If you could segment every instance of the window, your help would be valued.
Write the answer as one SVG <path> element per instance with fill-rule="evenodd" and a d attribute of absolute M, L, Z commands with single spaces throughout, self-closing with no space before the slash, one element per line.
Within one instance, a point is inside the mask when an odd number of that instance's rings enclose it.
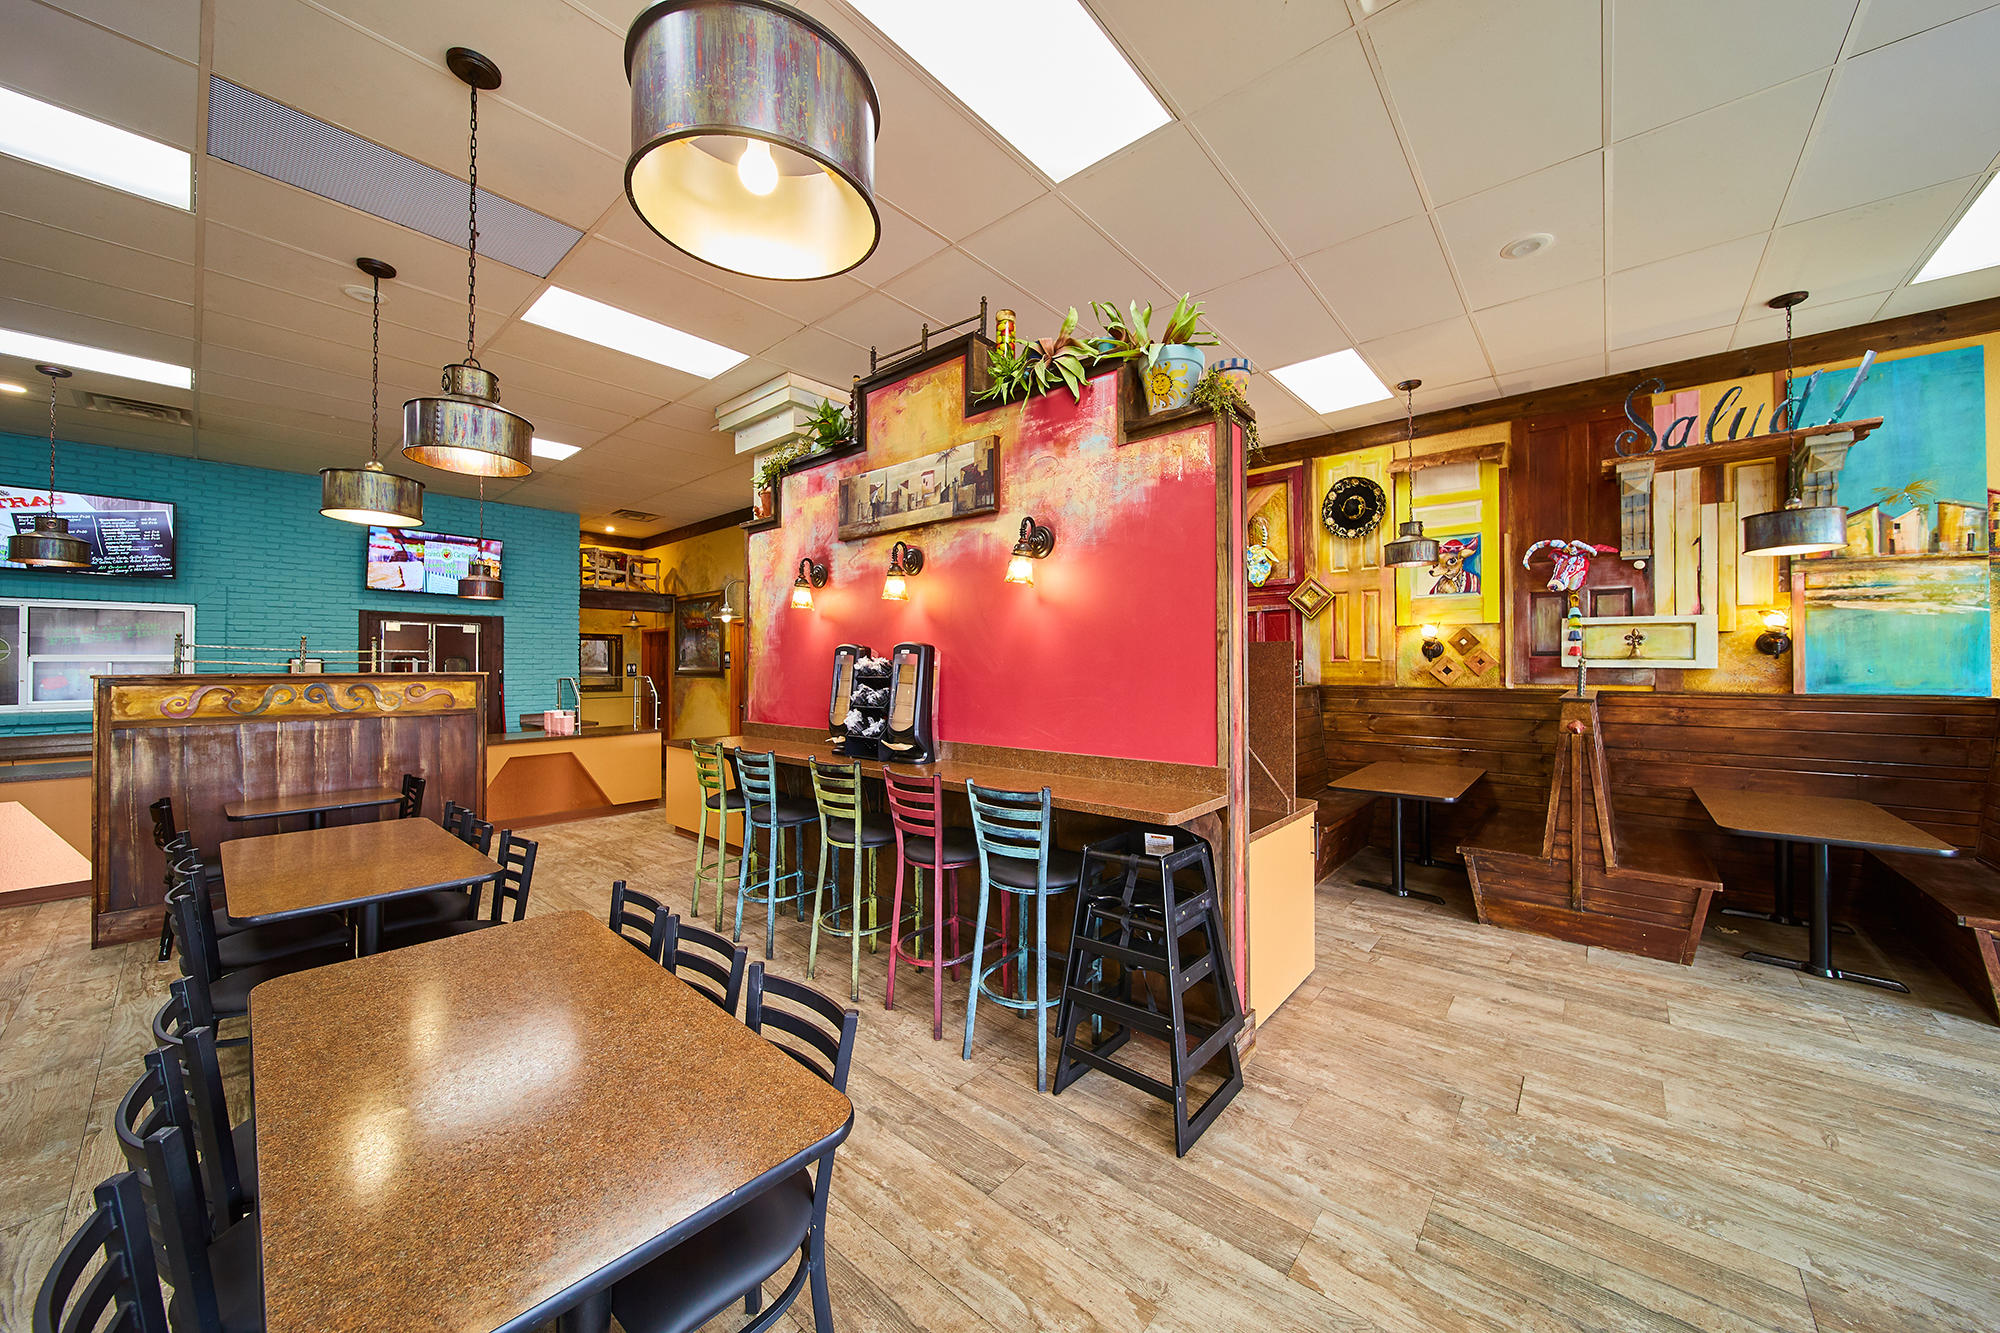
<path fill-rule="evenodd" d="M 176 635 L 192 640 L 194 607 L 186 605 L 118 602 L 79 602 L 32 600 L 0 600 L 0 712 L 77 710 L 91 707 L 94 676 L 172 673 Z"/>

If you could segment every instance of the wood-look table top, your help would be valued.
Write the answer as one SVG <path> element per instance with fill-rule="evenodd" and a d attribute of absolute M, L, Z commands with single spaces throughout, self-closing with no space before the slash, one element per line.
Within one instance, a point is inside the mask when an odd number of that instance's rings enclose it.
<path fill-rule="evenodd" d="M 1703 785 L 1693 790 L 1715 824 L 1730 832 L 1747 836 L 1875 850 L 1907 852 L 1943 856 L 1956 856 L 1960 849 L 1866 800 L 1754 791 Z"/>
<path fill-rule="evenodd" d="M 1227 793 L 1192 786 L 1149 783 L 1023 767 L 999 767 L 946 760 L 926 765 L 893 763 L 894 772 L 922 777 L 939 774 L 947 787 L 961 787 L 968 780 L 990 788 L 1035 791 L 1048 786 L 1054 809 L 1140 822 L 1179 826 L 1228 805 Z M 836 754 L 831 744 L 732 735 L 711 743 L 755 753 L 770 752 L 781 762 L 803 767 L 813 757 L 829 765 L 856 762 Z M 860 760 L 864 777 L 879 777 L 884 760 Z M 1115 768 L 1119 761 L 1108 759 L 1102 762 Z"/>
<path fill-rule="evenodd" d="M 1422 763 L 1378 762 L 1363 767 L 1328 784 L 1335 789 L 1448 804 L 1455 803 L 1487 772 L 1484 768 Z"/>
<path fill-rule="evenodd" d="M 433 821 L 412 817 L 224 841 L 220 850 L 230 916 L 251 922 L 272 920 L 474 882 L 498 874 L 500 866 Z"/>
<path fill-rule="evenodd" d="M 699 1214 L 767 1175 L 773 1180 L 843 1139 L 853 1117 L 849 1100 L 583 912 L 563 912 L 272 979 L 251 992 L 266 1326 L 270 1333 L 343 1333 L 389 1329 L 492 1330 L 516 1321 Z"/>
<path fill-rule="evenodd" d="M 304 792 L 289 796 L 232 801 L 224 805 L 224 814 L 230 821 L 245 821 L 397 804 L 403 799 L 400 789 L 372 787 L 324 792 Z"/>

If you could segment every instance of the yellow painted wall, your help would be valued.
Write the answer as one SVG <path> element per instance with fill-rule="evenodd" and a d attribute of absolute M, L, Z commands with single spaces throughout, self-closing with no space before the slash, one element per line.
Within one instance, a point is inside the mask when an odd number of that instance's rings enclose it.
<path fill-rule="evenodd" d="M 644 554 L 661 559 L 664 590 L 677 596 L 695 596 L 723 591 L 726 579 L 747 580 L 747 533 L 733 525 L 718 531 L 647 549 Z M 673 737 L 706 737 L 732 734 L 738 730 L 737 720 L 730 716 L 728 677 L 673 677 Z M 736 589 L 739 609 L 748 600 L 745 587 Z M 742 670 L 740 659 L 731 670 Z"/>
<path fill-rule="evenodd" d="M 624 677 L 617 692 L 583 692 L 583 721 L 623 726 L 631 724 L 633 719 L 633 690 L 638 687 L 634 678 Z M 623 641 L 623 662 L 629 664 L 639 662 L 640 630 L 625 627 L 631 612 L 584 608 L 579 611 L 579 634 L 619 634 Z M 664 618 L 656 614 L 640 613 L 642 628 L 659 628 Z M 650 721 L 650 699 L 641 712 L 641 723 Z"/>

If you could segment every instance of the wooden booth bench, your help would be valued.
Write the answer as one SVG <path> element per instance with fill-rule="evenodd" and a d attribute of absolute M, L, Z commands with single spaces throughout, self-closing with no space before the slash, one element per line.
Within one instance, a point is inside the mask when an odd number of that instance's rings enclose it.
<path fill-rule="evenodd" d="M 1870 858 L 1888 873 L 1894 922 L 1993 1017 L 2000 1022 L 2000 746 L 1985 780 L 1973 855 L 1946 858 L 1894 853 L 1872 853 Z"/>

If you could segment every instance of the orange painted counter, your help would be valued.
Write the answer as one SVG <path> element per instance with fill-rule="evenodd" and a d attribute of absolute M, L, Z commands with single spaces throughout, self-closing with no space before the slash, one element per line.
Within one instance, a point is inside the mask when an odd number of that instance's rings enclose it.
<path fill-rule="evenodd" d="M 662 736 L 658 730 L 605 726 L 571 736 L 548 736 L 536 731 L 490 734 L 487 743 L 484 818 L 498 827 L 517 827 L 656 804 L 662 796 Z"/>

